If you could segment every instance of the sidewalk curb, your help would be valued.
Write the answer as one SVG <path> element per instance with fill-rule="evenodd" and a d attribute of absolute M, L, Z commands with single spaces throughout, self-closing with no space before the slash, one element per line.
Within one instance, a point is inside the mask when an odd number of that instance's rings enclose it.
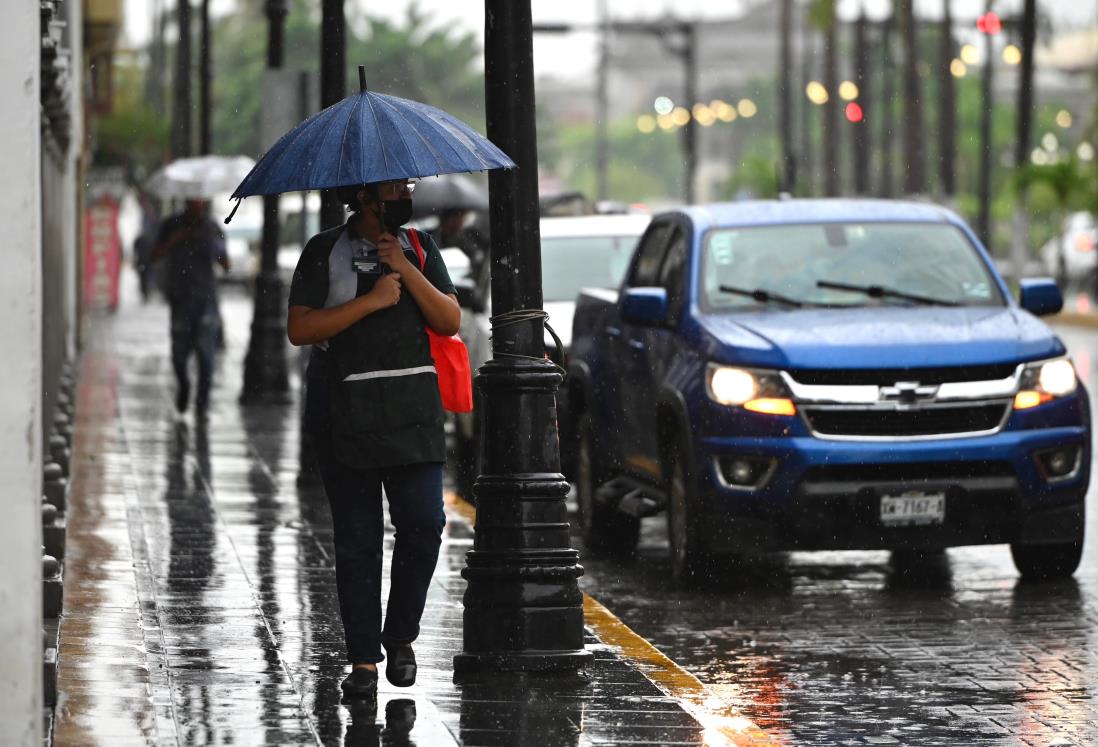
<path fill-rule="evenodd" d="M 781 741 L 764 731 L 713 693 L 696 677 L 684 669 L 631 629 L 608 609 L 588 594 L 584 593 L 583 600 L 585 623 L 601 642 L 617 650 L 621 657 L 669 696 L 675 699 L 704 729 L 706 744 L 728 744 L 737 747 L 744 746 L 781 745 Z M 475 524 L 476 508 L 462 498 L 448 491 L 445 496 L 446 505 L 471 524 Z"/>

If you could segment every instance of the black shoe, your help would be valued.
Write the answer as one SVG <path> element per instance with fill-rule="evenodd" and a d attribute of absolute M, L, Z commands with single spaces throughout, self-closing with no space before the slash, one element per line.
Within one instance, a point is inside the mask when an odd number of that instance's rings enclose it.
<path fill-rule="evenodd" d="M 353 668 L 351 672 L 341 683 L 341 689 L 346 696 L 363 698 L 372 697 L 376 694 L 378 681 L 378 671 L 364 668 Z"/>
<path fill-rule="evenodd" d="M 398 699 L 387 702 L 385 709 L 385 730 L 383 734 L 391 737 L 408 736 L 414 727 L 417 714 L 415 701 L 408 699 Z"/>
<path fill-rule="evenodd" d="M 417 666 L 412 646 L 408 644 L 400 644 L 386 649 L 388 656 L 385 671 L 387 680 L 396 687 L 410 687 L 416 682 Z"/>

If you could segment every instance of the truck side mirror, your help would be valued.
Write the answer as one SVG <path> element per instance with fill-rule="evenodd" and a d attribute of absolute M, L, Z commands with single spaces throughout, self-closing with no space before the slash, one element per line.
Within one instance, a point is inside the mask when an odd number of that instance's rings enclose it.
<path fill-rule="evenodd" d="M 1020 292 L 1019 303 L 1022 308 L 1037 316 L 1042 316 L 1058 313 L 1063 307 L 1063 298 L 1060 290 L 1055 281 L 1050 278 L 1028 278 L 1019 280 Z"/>
<path fill-rule="evenodd" d="M 622 300 L 621 314 L 624 320 L 630 323 L 652 326 L 662 324 L 666 321 L 668 310 L 668 299 L 666 289 L 659 287 L 640 287 L 627 289 Z"/>

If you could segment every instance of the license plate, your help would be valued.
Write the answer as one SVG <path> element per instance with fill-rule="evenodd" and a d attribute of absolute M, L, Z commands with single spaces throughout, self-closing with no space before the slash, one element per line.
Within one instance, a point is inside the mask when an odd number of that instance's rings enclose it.
<path fill-rule="evenodd" d="M 880 511 L 880 522 L 886 526 L 906 526 L 937 525 L 943 523 L 945 515 L 945 494 L 911 491 L 906 493 L 881 496 Z"/>

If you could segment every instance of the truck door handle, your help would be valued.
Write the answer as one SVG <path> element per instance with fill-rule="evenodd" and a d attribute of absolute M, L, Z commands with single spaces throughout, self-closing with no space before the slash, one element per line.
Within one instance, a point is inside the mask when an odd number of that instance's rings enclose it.
<path fill-rule="evenodd" d="M 605 330 L 609 337 L 615 338 L 620 337 L 621 333 L 621 329 L 613 326 L 606 326 Z"/>
<path fill-rule="evenodd" d="M 637 339 L 630 339 L 627 343 L 629 347 L 635 350 L 640 351 L 645 350 L 645 345 L 643 340 Z"/>

